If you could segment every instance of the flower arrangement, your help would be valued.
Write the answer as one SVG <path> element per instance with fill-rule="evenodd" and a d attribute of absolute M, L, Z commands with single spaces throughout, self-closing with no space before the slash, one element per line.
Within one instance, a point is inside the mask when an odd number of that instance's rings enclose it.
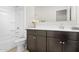
<path fill-rule="evenodd" d="M 35 29 L 37 23 L 44 22 L 46 22 L 46 20 L 32 20 L 32 22 L 34 26 Z"/>
<path fill-rule="evenodd" d="M 36 23 L 39 23 L 39 20 L 32 20 L 32 22 L 34 26 L 34 29 L 36 27 Z"/>

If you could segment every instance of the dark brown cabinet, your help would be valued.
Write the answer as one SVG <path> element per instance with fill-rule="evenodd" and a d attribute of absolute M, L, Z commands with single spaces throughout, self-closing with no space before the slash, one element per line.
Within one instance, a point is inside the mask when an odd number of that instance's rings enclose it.
<path fill-rule="evenodd" d="M 47 38 L 47 52 L 62 52 L 63 50 L 63 46 L 61 41 L 59 40 L 61 39 L 53 38 Z"/>
<path fill-rule="evenodd" d="M 41 52 L 46 52 L 46 32 L 44 31 L 40 31 L 28 30 L 27 33 L 27 49 L 31 50 L 29 51 L 38 52 L 38 51 Z"/>
<path fill-rule="evenodd" d="M 58 31 L 47 31 L 47 51 L 50 52 L 63 52 L 64 51 L 63 47 L 64 48 L 65 41 L 65 37 L 64 32 Z"/>
<path fill-rule="evenodd" d="M 27 48 L 29 51 L 36 52 L 74 52 L 79 51 L 79 47 L 78 49 L 79 43 L 78 45 L 79 41 L 78 43 L 79 36 L 78 38 L 78 33 L 74 32 L 70 32 L 58 31 L 52 31 L 38 30 L 27 30 Z"/>
<path fill-rule="evenodd" d="M 79 40 L 78 37 L 78 33 L 76 32 L 67 32 L 67 39 L 68 39 L 66 44 L 65 47 L 65 52 L 78 52 L 79 51 L 78 48 L 78 43 L 79 45 L 78 40 Z"/>
<path fill-rule="evenodd" d="M 36 42 L 37 48 L 36 47 L 37 51 L 42 52 L 46 52 L 46 37 L 41 36 L 37 36 L 37 38 Z"/>
<path fill-rule="evenodd" d="M 66 48 L 65 52 L 77 52 L 77 41 L 69 40 L 68 41 L 66 45 L 66 47 L 65 50 Z"/>
<path fill-rule="evenodd" d="M 37 51 L 42 52 L 46 52 L 46 31 L 42 31 L 38 30 L 36 32 L 36 38 L 37 36 L 36 42 L 37 47 L 36 45 L 36 47 Z"/>
<path fill-rule="evenodd" d="M 34 52 L 35 50 L 36 52 L 36 32 L 33 30 L 28 30 L 27 33 L 27 49 Z"/>
<path fill-rule="evenodd" d="M 30 35 L 28 35 L 27 46 L 30 51 L 36 51 L 36 36 Z"/>

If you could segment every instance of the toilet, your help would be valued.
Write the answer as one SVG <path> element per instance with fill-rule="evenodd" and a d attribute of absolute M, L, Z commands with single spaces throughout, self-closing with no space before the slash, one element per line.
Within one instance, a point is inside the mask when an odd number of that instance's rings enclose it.
<path fill-rule="evenodd" d="M 24 35 L 26 35 L 23 29 L 23 32 L 22 29 L 19 27 L 17 27 L 16 34 L 16 38 L 15 42 L 17 49 L 16 53 L 17 52 L 23 52 L 25 50 L 26 46 L 25 47 L 26 36 Z"/>
<path fill-rule="evenodd" d="M 25 40 L 26 42 L 25 38 L 19 38 L 14 42 L 16 43 L 17 51 L 18 52 L 23 52 L 25 49 Z"/>

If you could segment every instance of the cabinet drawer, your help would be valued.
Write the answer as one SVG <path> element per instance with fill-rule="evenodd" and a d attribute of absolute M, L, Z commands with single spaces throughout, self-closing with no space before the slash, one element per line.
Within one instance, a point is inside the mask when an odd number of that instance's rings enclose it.
<path fill-rule="evenodd" d="M 42 36 L 46 36 L 46 31 L 37 30 L 36 33 L 37 35 Z"/>
<path fill-rule="evenodd" d="M 27 30 L 27 35 L 35 35 L 46 36 L 46 31 L 36 30 Z"/>
<path fill-rule="evenodd" d="M 63 38 L 63 33 L 62 32 L 52 31 L 47 31 L 47 37 L 59 38 Z"/>
<path fill-rule="evenodd" d="M 34 30 L 27 30 L 27 35 L 36 35 L 36 31 Z"/>

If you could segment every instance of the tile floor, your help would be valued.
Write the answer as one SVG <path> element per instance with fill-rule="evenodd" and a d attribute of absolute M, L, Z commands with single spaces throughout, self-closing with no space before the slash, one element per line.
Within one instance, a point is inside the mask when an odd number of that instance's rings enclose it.
<path fill-rule="evenodd" d="M 17 48 L 16 47 L 12 49 L 7 52 L 17 52 Z M 23 52 L 30 52 L 28 50 L 24 50 Z"/>

